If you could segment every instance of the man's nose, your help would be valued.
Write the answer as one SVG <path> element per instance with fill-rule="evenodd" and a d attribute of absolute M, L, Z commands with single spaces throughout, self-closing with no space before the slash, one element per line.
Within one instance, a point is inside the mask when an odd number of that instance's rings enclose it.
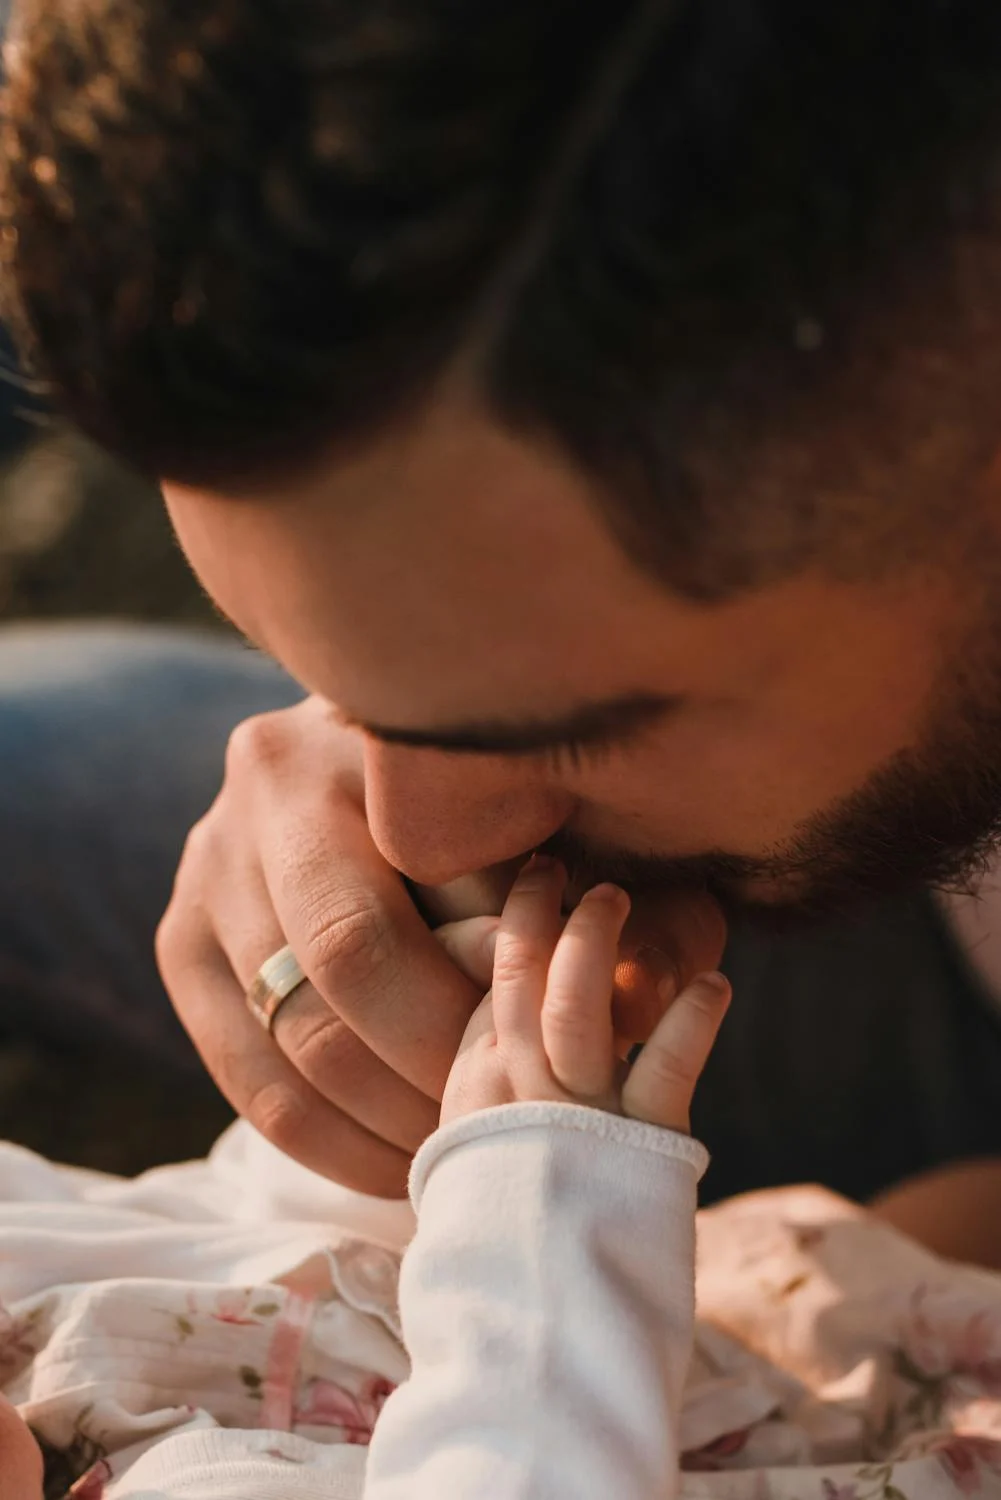
<path fill-rule="evenodd" d="M 524 855 L 553 835 L 569 818 L 576 800 L 566 791 L 554 786 L 531 763 L 497 756 L 458 755 L 369 741 L 365 750 L 365 787 L 367 819 L 374 841 L 385 858 L 412 881 L 435 886 Z"/>

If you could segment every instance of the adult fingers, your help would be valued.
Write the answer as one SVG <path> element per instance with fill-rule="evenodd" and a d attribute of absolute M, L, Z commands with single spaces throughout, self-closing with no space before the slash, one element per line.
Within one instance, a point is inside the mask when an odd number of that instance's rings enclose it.
<path fill-rule="evenodd" d="M 348 801 L 339 803 L 337 817 L 318 829 L 311 819 L 284 823 L 284 842 L 261 843 L 263 871 L 277 922 L 318 994 L 352 1031 L 397 1075 L 431 1098 L 440 1099 L 451 1063 L 469 1018 L 484 991 L 461 974 L 419 916 L 399 875 L 387 865 L 373 844 L 362 811 Z"/>
<path fill-rule="evenodd" d="M 413 1154 L 438 1124 L 438 1105 L 384 1063 L 307 982 L 294 991 L 281 1005 L 271 1026 L 270 1045 L 280 1049 L 296 1071 L 322 1096 L 379 1137 Z M 241 993 L 246 994 L 262 962 L 284 945 L 284 938 L 275 921 L 268 938 L 259 941 L 255 948 L 244 946 L 233 962 Z"/>
<path fill-rule="evenodd" d="M 305 1082 L 304 1099 L 314 1091 L 389 1144 L 412 1153 L 437 1126 L 437 1105 L 396 1074 L 367 1047 L 310 985 L 304 985 L 285 1001 L 268 1036 L 247 1012 L 243 997 L 262 962 L 286 944 L 253 848 L 242 848 L 227 878 L 206 877 L 212 896 L 211 909 L 202 912 L 193 898 L 172 902 L 158 938 L 163 973 L 172 993 L 185 995 L 184 1022 L 211 1072 L 222 1085 L 222 1068 L 215 1052 L 220 1035 L 217 1008 L 221 998 L 207 980 L 216 971 L 230 972 L 238 983 L 223 990 L 234 1008 L 229 1035 L 248 1049 L 282 1051 Z M 188 879 L 187 862 L 193 854 L 195 880 L 216 869 L 220 851 L 211 847 L 215 833 L 211 826 L 195 835 L 178 877 L 179 891 Z M 229 1069 L 223 1090 L 242 1112 L 238 1070 Z"/>
<path fill-rule="evenodd" d="M 437 1126 L 440 1105 L 397 1074 L 354 1034 L 307 982 L 284 1002 L 273 1023 L 272 1041 L 312 1088 L 378 1137 L 412 1155 Z"/>
<path fill-rule="evenodd" d="M 196 980 L 201 1003 L 188 1010 L 186 1019 L 199 1050 L 209 1061 L 214 1080 L 235 1109 L 282 1152 L 314 1171 L 362 1191 L 392 1198 L 404 1194 L 410 1153 L 370 1131 L 312 1086 L 247 1010 L 242 986 L 229 968 L 213 936 L 207 932 L 205 945 L 189 944 L 187 961 Z M 175 981 L 184 977 L 175 971 Z"/>
<path fill-rule="evenodd" d="M 332 722 L 329 706 L 311 700 L 295 709 L 249 721 L 231 739 L 223 788 L 214 806 L 189 837 L 170 906 L 158 934 L 157 951 L 168 992 L 208 1067 L 228 1097 L 284 1150 L 360 1188 L 379 1193 L 399 1174 L 393 1153 L 434 1128 L 437 1112 L 418 1095 L 440 1093 L 465 1025 L 483 991 L 461 975 L 419 919 L 398 876 L 382 861 L 364 825 L 356 739 Z M 320 981 L 330 1022 L 314 1009 L 318 1001 L 302 992 L 281 1020 L 277 1038 L 269 1037 L 245 1010 L 242 993 L 262 959 L 289 941 L 310 978 Z M 368 1152 L 364 1135 L 342 1173 L 337 1160 L 346 1134 L 331 1127 L 339 1117 L 315 1109 L 317 1096 L 384 1141 L 390 1155 Z M 370 1160 L 374 1177 L 366 1183 L 363 1165 Z"/>

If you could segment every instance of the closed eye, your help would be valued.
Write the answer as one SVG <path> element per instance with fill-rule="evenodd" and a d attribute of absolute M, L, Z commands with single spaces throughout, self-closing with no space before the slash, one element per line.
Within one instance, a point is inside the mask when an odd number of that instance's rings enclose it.
<path fill-rule="evenodd" d="M 682 697 L 639 693 L 616 699 L 584 705 L 552 720 L 532 719 L 518 721 L 488 720 L 456 723 L 433 728 L 407 727 L 377 723 L 338 706 L 335 711 L 340 721 L 386 744 L 465 755 L 545 757 L 548 762 L 564 769 L 581 767 L 587 760 L 604 760 L 615 751 L 625 749 L 652 726 L 675 714 L 687 701 Z"/>
<path fill-rule="evenodd" d="M 642 737 L 643 727 L 637 726 L 625 734 L 621 729 L 603 735 L 592 735 L 567 738 L 532 752 L 522 752 L 544 761 L 551 772 L 556 775 L 580 773 L 584 770 L 603 767 L 618 754 L 625 753 Z"/>

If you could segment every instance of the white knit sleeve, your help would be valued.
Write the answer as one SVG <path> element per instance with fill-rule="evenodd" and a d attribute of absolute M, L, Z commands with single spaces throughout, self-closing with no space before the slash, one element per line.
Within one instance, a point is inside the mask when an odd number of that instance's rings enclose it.
<path fill-rule="evenodd" d="M 401 1313 L 413 1374 L 384 1408 L 370 1451 L 364 1500 L 663 1500 L 678 1488 L 678 1411 L 691 1348 L 694 1302 L 694 1218 L 697 1184 L 707 1160 L 705 1149 L 687 1137 L 574 1106 L 535 1104 L 501 1108 L 465 1118 L 433 1136 L 415 1160 L 411 1187 L 419 1228 L 402 1267 Z"/>

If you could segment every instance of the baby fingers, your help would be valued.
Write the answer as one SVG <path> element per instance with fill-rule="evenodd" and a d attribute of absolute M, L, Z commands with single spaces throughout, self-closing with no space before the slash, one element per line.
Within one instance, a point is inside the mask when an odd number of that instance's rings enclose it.
<path fill-rule="evenodd" d="M 624 1115 L 686 1133 L 690 1130 L 689 1114 L 694 1090 L 708 1059 L 731 998 L 730 985 L 723 975 L 713 973 L 700 975 L 680 993 L 660 1022 L 633 1066 L 623 1087 L 622 1100 Z"/>

